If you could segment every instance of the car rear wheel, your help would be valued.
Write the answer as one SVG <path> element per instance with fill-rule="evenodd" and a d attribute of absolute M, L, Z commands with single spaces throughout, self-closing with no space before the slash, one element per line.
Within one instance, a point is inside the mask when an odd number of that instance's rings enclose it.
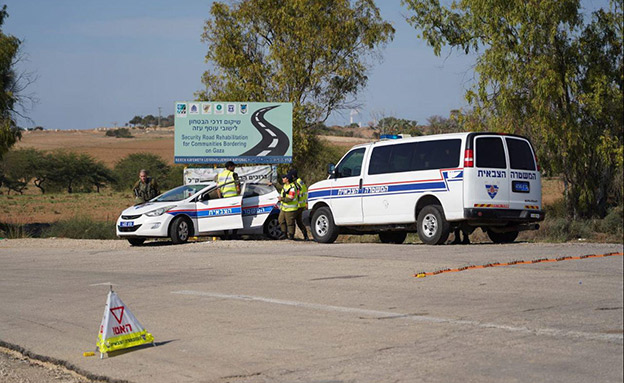
<path fill-rule="evenodd" d="M 487 234 L 490 239 L 495 243 L 509 243 L 514 242 L 514 241 L 518 236 L 519 232 L 517 231 L 513 231 L 498 233 L 491 230 L 487 230 Z"/>
<path fill-rule="evenodd" d="M 264 228 L 263 230 L 266 237 L 273 240 L 279 239 L 283 235 L 279 224 L 278 215 L 270 215 L 264 224 Z"/>
<path fill-rule="evenodd" d="M 321 207 L 313 213 L 311 224 L 311 229 L 314 240 L 320 243 L 333 243 L 337 238 L 339 234 L 339 230 L 334 223 L 333 217 L 331 211 L 326 207 Z"/>
<path fill-rule="evenodd" d="M 174 219 L 171 224 L 170 229 L 170 236 L 173 244 L 181 244 L 187 242 L 189 238 L 192 233 L 192 225 L 186 217 L 179 216 Z"/>
<path fill-rule="evenodd" d="M 407 232 L 399 231 L 391 231 L 389 232 L 380 232 L 379 234 L 379 238 L 382 243 L 395 244 L 402 244 L 405 240 L 407 236 Z"/>
<path fill-rule="evenodd" d="M 141 246 L 145 242 L 145 238 L 127 238 L 128 242 L 133 246 Z"/>
<path fill-rule="evenodd" d="M 450 231 L 450 226 L 444 215 L 441 205 L 428 205 L 423 208 L 418 215 L 418 233 L 419 237 L 423 243 L 431 245 L 439 245 L 444 243 L 448 238 Z"/>

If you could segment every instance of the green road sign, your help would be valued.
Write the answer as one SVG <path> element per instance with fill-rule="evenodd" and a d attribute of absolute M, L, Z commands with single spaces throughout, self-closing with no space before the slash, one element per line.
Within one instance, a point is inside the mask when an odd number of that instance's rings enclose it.
<path fill-rule="evenodd" d="M 174 163 L 223 163 L 227 161 L 238 163 L 292 163 L 292 103 L 238 102 L 215 102 L 184 101 L 175 103 L 175 140 Z"/>

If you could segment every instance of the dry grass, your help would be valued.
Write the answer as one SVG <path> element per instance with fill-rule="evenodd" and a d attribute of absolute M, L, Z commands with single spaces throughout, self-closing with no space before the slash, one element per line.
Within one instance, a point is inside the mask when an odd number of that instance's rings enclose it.
<path fill-rule="evenodd" d="M 119 138 L 106 136 L 106 131 L 102 130 L 45 131 L 30 131 L 24 132 L 22 139 L 16 144 L 14 148 L 32 148 L 45 151 L 50 151 L 62 149 L 88 154 L 112 168 L 118 160 L 132 153 L 147 152 L 161 156 L 168 164 L 173 164 L 174 152 L 174 128 L 162 128 L 160 129 L 130 129 L 134 138 Z"/>
<path fill-rule="evenodd" d="M 108 191 L 100 193 L 48 194 L 0 195 L 0 222 L 14 224 L 49 223 L 71 219 L 77 216 L 84 216 L 97 221 L 115 221 L 122 210 L 134 204 L 134 199 L 130 192 L 113 192 Z"/>

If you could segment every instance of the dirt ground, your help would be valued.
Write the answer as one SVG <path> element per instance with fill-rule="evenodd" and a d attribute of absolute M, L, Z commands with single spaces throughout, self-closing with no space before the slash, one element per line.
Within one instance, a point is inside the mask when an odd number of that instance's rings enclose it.
<path fill-rule="evenodd" d="M 15 351 L 6 348 L 0 347 L 0 381 L 7 383 L 86 383 L 91 381 L 63 367 L 50 363 L 29 358 Z"/>
<path fill-rule="evenodd" d="M 147 152 L 161 156 L 168 164 L 173 164 L 174 154 L 174 132 L 173 128 L 150 129 L 130 129 L 133 138 L 119 138 L 106 136 L 106 130 L 25 131 L 21 140 L 16 144 L 14 148 L 32 148 L 45 151 L 64 149 L 88 154 L 110 167 L 122 158 L 132 153 Z"/>

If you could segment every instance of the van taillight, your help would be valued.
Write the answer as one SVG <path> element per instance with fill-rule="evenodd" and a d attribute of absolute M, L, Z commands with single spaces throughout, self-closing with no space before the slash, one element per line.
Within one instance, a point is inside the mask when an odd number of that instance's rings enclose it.
<path fill-rule="evenodd" d="M 473 150 L 471 149 L 467 149 L 465 150 L 464 161 L 464 168 L 470 167 L 474 167 L 474 157 Z"/>
<path fill-rule="evenodd" d="M 538 154 L 534 153 L 535 164 L 536 164 L 537 171 L 541 171 L 538 160 L 537 155 Z"/>

